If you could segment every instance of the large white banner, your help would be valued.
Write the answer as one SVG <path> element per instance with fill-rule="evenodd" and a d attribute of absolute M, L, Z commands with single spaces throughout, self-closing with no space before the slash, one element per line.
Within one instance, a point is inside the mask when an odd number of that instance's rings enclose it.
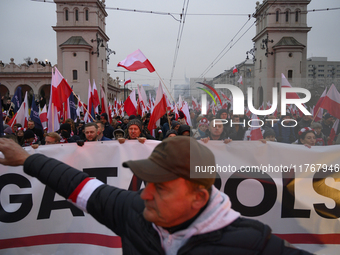
<path fill-rule="evenodd" d="M 230 196 L 234 209 L 241 212 L 244 216 L 259 220 L 271 226 L 274 233 L 299 247 L 317 254 L 338 254 L 340 239 L 340 146 L 313 147 L 309 149 L 305 146 L 274 143 L 263 144 L 259 141 L 249 142 L 232 142 L 226 145 L 219 141 L 210 141 L 205 145 L 213 151 L 217 164 L 208 169 L 197 167 L 197 171 L 217 171 L 221 178 L 216 180 L 215 186 Z M 0 165 L 0 254 L 121 254 L 121 240 L 110 230 L 96 222 L 91 216 L 82 212 L 35 179 L 23 173 L 22 167 L 8 167 Z M 129 169 L 121 167 L 123 161 L 147 158 L 159 142 L 150 140 L 143 144 L 134 141 L 127 141 L 122 145 L 115 141 L 86 143 L 82 148 L 74 144 L 41 146 L 35 150 L 28 148 L 30 153 L 41 153 L 60 160 L 101 180 L 106 183 L 126 189 L 135 190 L 143 187 L 143 183 L 135 179 Z"/>

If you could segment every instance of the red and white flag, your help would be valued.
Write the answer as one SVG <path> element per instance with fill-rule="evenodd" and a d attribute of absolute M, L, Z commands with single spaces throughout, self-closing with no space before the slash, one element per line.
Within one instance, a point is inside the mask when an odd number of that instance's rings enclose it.
<path fill-rule="evenodd" d="M 330 134 L 329 138 L 330 137 L 328 141 L 328 145 L 332 145 L 337 132 L 339 123 L 339 119 L 337 119 L 334 123 L 331 130 Z"/>
<path fill-rule="evenodd" d="M 133 90 L 130 94 L 128 98 L 125 100 L 124 105 L 124 109 L 128 116 L 135 115 L 136 115 L 137 111 L 137 108 L 136 93 L 134 88 Z"/>
<path fill-rule="evenodd" d="M 286 87 L 288 88 L 292 88 L 291 84 L 290 84 L 282 72 L 281 77 L 281 86 L 282 88 Z M 293 92 L 289 92 L 291 93 L 286 93 L 286 98 L 289 99 L 300 99 L 300 98 L 297 93 Z"/>
<path fill-rule="evenodd" d="M 151 134 L 154 128 L 155 129 L 157 127 L 156 123 L 166 112 L 167 106 L 167 102 L 161 85 L 160 83 L 157 91 L 155 104 L 153 112 L 150 117 L 150 120 L 148 126 L 148 130 L 149 130 Z"/>
<path fill-rule="evenodd" d="M 47 127 L 48 120 L 47 117 L 47 111 L 46 104 L 45 104 L 42 110 L 39 115 L 40 120 L 42 124 L 43 128 Z"/>
<path fill-rule="evenodd" d="M 317 122 L 321 120 L 322 118 L 323 113 L 323 109 L 321 108 L 320 107 L 320 106 L 325 98 L 327 92 L 327 88 L 326 87 L 320 98 L 316 104 L 313 110 L 313 117 L 315 122 Z"/>
<path fill-rule="evenodd" d="M 252 126 L 256 126 L 255 127 L 251 127 L 250 130 L 250 140 L 256 140 L 263 139 L 262 131 L 261 130 L 260 126 L 258 126 L 260 121 L 255 121 L 254 120 L 258 120 L 260 119 L 256 116 L 258 115 L 252 114 L 252 118 L 251 119 L 253 120 L 252 122 Z"/>
<path fill-rule="evenodd" d="M 233 69 L 233 74 L 234 74 L 239 71 L 237 69 L 235 65 Z"/>
<path fill-rule="evenodd" d="M 61 74 L 57 68 L 55 68 L 54 81 L 54 83 L 52 87 L 53 93 L 51 93 L 52 95 L 52 104 L 56 106 L 58 110 L 59 111 L 63 111 L 63 103 L 67 103 L 67 100 L 73 91 L 67 82 Z"/>
<path fill-rule="evenodd" d="M 320 106 L 321 108 L 325 109 L 333 116 L 338 119 L 340 119 L 340 95 L 333 83 L 332 85 L 328 91 L 323 101 Z"/>
<path fill-rule="evenodd" d="M 131 83 L 131 78 L 130 78 L 124 82 L 124 86 L 128 84 L 129 83 Z"/>
<path fill-rule="evenodd" d="M 92 119 L 90 115 L 91 114 L 91 110 L 93 106 L 91 95 L 92 94 L 92 90 L 90 81 L 89 79 L 88 95 L 88 99 L 87 110 L 84 116 L 84 119 L 85 123 L 92 122 Z"/>
<path fill-rule="evenodd" d="M 100 103 L 100 101 L 97 88 L 95 82 L 95 80 L 93 80 L 93 85 L 91 93 L 91 97 L 95 113 L 98 114 L 98 107 Z"/>
<path fill-rule="evenodd" d="M 60 126 L 59 121 L 58 108 L 56 104 L 57 104 L 59 103 L 54 100 L 58 100 L 59 96 L 58 95 L 58 90 L 57 85 L 60 78 L 59 76 L 59 80 L 56 76 L 57 72 L 54 73 L 52 69 L 52 71 L 51 88 L 49 104 L 47 115 L 48 121 L 48 132 L 54 132 L 59 130 Z M 57 93 L 57 96 L 55 96 L 55 93 Z M 61 110 L 59 111 L 62 111 L 62 107 Z"/>
<path fill-rule="evenodd" d="M 284 88 L 284 87 L 288 88 L 292 88 L 291 84 L 290 84 L 282 72 L 281 77 L 281 87 Z M 286 98 L 289 99 L 300 99 L 299 95 L 295 92 L 288 92 L 290 93 L 286 93 Z M 301 118 L 303 115 L 302 110 L 298 109 L 299 115 Z M 306 108 L 307 108 L 305 104 L 303 103 L 302 105 Z"/>
<path fill-rule="evenodd" d="M 28 126 L 28 121 L 29 117 L 28 110 L 28 106 L 27 91 L 26 91 L 24 100 L 21 105 L 19 109 L 15 115 L 13 117 L 7 124 L 12 127 L 13 127 L 14 124 L 19 123 L 23 126 L 21 127 L 27 128 Z"/>
<path fill-rule="evenodd" d="M 101 114 L 104 113 L 106 113 L 108 115 L 109 123 L 113 122 L 112 121 L 111 112 L 109 110 L 108 104 L 106 99 L 106 95 L 102 86 L 100 84 L 101 92 L 101 106 L 102 104 L 101 110 L 102 108 Z"/>
<path fill-rule="evenodd" d="M 135 71 L 140 69 L 147 68 L 151 74 L 152 72 L 156 71 L 150 62 L 140 50 L 139 49 L 134 52 L 128 55 L 127 58 L 120 62 L 119 62 L 117 66 L 121 66 L 130 71 Z"/>
<path fill-rule="evenodd" d="M 237 82 L 243 85 L 243 81 L 242 76 L 240 76 Z"/>

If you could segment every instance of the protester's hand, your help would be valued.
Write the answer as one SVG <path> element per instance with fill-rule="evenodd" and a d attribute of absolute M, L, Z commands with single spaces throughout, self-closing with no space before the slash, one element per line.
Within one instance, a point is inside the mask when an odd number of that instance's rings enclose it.
<path fill-rule="evenodd" d="M 147 139 L 144 137 L 138 137 L 137 139 L 140 143 L 144 144 Z"/>
<path fill-rule="evenodd" d="M 260 139 L 258 140 L 265 144 L 268 142 L 264 139 Z"/>
<path fill-rule="evenodd" d="M 37 149 L 39 146 L 39 144 L 32 144 L 31 146 L 33 149 Z"/>
<path fill-rule="evenodd" d="M 121 144 L 123 144 L 125 142 L 125 138 L 118 138 L 118 142 Z"/>
<path fill-rule="evenodd" d="M 230 143 L 232 140 L 233 139 L 224 139 L 223 143 L 224 142 L 226 144 Z"/>
<path fill-rule="evenodd" d="M 5 158 L 0 158 L 0 164 L 12 166 L 16 166 L 23 165 L 25 161 L 30 155 L 18 144 L 11 139 L 0 138 L 0 150 L 3 154 Z"/>
<path fill-rule="evenodd" d="M 204 142 L 205 143 L 206 143 L 211 139 L 208 137 L 204 138 L 199 139 Z"/>

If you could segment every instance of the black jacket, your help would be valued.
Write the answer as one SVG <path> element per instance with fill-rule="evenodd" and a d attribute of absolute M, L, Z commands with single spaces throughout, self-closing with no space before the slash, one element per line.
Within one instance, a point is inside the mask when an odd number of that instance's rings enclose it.
<path fill-rule="evenodd" d="M 161 246 L 159 235 L 150 222 L 147 222 L 143 217 L 144 203 L 140 196 L 140 192 L 127 191 L 104 184 L 100 186 L 93 192 L 88 201 L 86 209 L 95 219 L 106 226 L 120 236 L 122 241 L 123 254 L 136 254 L 147 255 L 166 254 Z M 236 255 L 249 255 L 253 254 L 274 255 L 306 255 L 311 253 L 291 248 L 285 246 L 283 240 L 271 234 L 271 231 L 269 227 L 257 221 L 241 218 L 239 218 L 231 224 L 221 229 L 212 232 L 191 237 L 186 244 L 179 249 L 178 254 L 207 255 L 231 254 Z M 50 187 L 64 197 L 68 198 L 74 190 L 88 175 L 69 166 L 59 161 L 52 159 L 40 154 L 33 154 L 24 163 L 24 172 L 37 178 L 42 182 Z"/>

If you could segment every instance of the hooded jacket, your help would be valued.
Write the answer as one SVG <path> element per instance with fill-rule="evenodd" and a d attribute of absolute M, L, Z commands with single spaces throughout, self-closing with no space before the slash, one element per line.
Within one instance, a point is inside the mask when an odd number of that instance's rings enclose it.
<path fill-rule="evenodd" d="M 62 196 L 75 202 L 78 207 L 92 215 L 97 221 L 106 226 L 121 237 L 122 242 L 123 254 L 129 254 L 154 255 L 159 254 L 220 255 L 224 254 L 243 255 L 259 254 L 266 255 L 306 255 L 310 253 L 285 246 L 285 242 L 272 234 L 269 227 L 257 221 L 239 218 L 237 213 L 230 209 L 230 203 L 226 196 L 214 188 L 208 206 L 188 229 L 173 233 L 178 237 L 175 245 L 164 244 L 170 240 L 162 229 L 145 220 L 143 216 L 144 202 L 140 197 L 140 192 L 128 191 L 104 184 L 96 179 L 90 179 L 87 174 L 73 168 L 59 161 L 40 154 L 33 154 L 27 158 L 24 164 L 24 172 L 39 179 L 43 183 L 47 185 Z"/>

